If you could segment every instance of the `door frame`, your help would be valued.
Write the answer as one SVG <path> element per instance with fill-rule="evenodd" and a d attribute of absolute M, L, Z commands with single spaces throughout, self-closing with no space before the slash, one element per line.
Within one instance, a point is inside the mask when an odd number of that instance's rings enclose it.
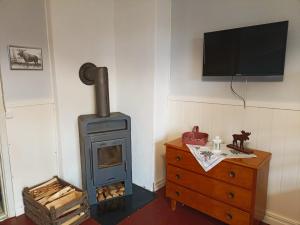
<path fill-rule="evenodd" d="M 2 220 L 6 218 L 13 217 L 16 215 L 15 210 L 14 198 L 12 174 L 11 168 L 10 157 L 9 145 L 8 143 L 6 123 L 6 110 L 3 92 L 2 78 L 1 69 L 1 64 L 0 66 L 0 168 L 1 184 L 1 188 L 3 191 L 3 195 L 4 210 L 6 215 L 5 216 L 0 218 L 0 220 Z"/>

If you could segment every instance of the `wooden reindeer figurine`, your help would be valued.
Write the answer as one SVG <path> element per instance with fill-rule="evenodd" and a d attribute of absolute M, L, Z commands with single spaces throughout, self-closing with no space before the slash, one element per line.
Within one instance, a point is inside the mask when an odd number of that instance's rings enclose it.
<path fill-rule="evenodd" d="M 249 140 L 249 136 L 251 135 L 251 132 L 246 132 L 243 130 L 242 129 L 241 134 L 233 134 L 233 140 L 232 144 L 227 145 L 227 147 L 231 148 L 244 153 L 249 154 L 253 153 L 253 151 L 248 149 L 245 149 L 244 146 L 244 142 L 247 140 Z M 238 142 L 239 140 L 239 144 L 238 146 Z"/>

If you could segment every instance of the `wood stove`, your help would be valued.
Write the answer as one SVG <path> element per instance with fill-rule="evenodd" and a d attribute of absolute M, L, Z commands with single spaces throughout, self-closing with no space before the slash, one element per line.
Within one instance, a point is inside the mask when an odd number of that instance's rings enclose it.
<path fill-rule="evenodd" d="M 126 195 L 132 194 L 132 183 L 131 160 L 131 122 L 130 117 L 124 114 L 118 112 L 116 113 L 110 113 L 110 117 L 99 117 L 96 115 L 83 115 L 79 116 L 78 121 L 79 125 L 80 145 L 82 180 L 83 188 L 87 191 L 89 204 L 95 204 L 102 200 L 106 200 L 115 197 L 121 196 L 121 194 L 116 196 L 116 192 L 103 192 L 103 196 L 100 196 L 99 190 L 110 190 L 110 187 L 118 186 L 121 182 L 125 187 L 125 191 L 119 193 Z"/>

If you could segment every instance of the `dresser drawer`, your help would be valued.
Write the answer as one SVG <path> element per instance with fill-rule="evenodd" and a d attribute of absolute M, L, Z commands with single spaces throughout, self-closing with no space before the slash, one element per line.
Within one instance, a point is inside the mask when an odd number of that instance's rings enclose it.
<path fill-rule="evenodd" d="M 249 168 L 237 165 L 224 161 L 223 161 L 213 168 L 206 173 L 199 164 L 191 153 L 184 151 L 178 150 L 171 148 L 167 148 L 166 155 L 167 164 L 171 164 L 181 168 L 193 171 L 197 173 L 204 174 L 207 176 L 211 177 L 233 184 L 250 189 L 253 187 L 255 175 L 253 170 Z"/>
<path fill-rule="evenodd" d="M 177 184 L 184 186 L 201 193 L 205 195 L 232 205 L 236 207 L 240 208 L 244 210 L 250 211 L 251 205 L 252 196 L 250 191 L 246 189 L 219 181 L 212 178 L 191 172 L 174 166 L 168 165 L 167 168 L 167 180 L 171 181 Z"/>
<path fill-rule="evenodd" d="M 166 191 L 166 195 L 171 198 L 187 205 L 202 212 L 214 217 L 226 223 L 234 225 L 250 225 L 250 216 L 248 213 L 236 208 L 230 206 L 224 203 L 214 200 L 203 195 L 180 186 L 168 181 L 167 180 Z"/>

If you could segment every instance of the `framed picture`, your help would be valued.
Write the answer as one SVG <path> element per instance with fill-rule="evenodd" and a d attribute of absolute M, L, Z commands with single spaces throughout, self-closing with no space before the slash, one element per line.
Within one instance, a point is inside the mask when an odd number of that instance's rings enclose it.
<path fill-rule="evenodd" d="M 27 47 L 11 45 L 8 47 L 9 52 L 10 68 L 12 70 L 43 70 L 42 48 Z"/>

